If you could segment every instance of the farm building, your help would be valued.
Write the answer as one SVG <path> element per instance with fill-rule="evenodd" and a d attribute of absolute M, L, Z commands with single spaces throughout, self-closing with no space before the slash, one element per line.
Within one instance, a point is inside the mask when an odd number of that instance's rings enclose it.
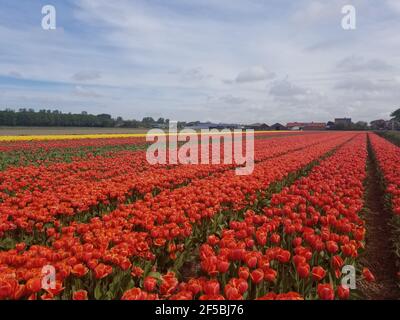
<path fill-rule="evenodd" d="M 318 122 L 289 122 L 291 123 L 287 123 L 286 127 L 290 130 L 325 130 L 326 128 L 326 123 Z"/>
<path fill-rule="evenodd" d="M 270 125 L 270 130 L 278 130 L 276 131 L 288 130 L 288 128 L 279 123 L 277 123 L 273 124 L 271 127 Z"/>
<path fill-rule="evenodd" d="M 256 123 L 248 125 L 247 126 L 246 124 L 245 129 L 254 129 L 256 131 L 263 131 L 270 130 L 270 126 L 265 123 Z"/>
<path fill-rule="evenodd" d="M 334 122 L 336 126 L 337 125 L 345 125 L 345 126 L 353 124 L 352 123 L 352 119 L 350 118 L 335 118 Z"/>
<path fill-rule="evenodd" d="M 399 130 L 400 128 L 400 124 L 398 121 L 394 120 L 388 120 L 388 121 L 381 119 L 377 120 L 375 120 L 370 122 L 371 128 L 374 130 Z"/>

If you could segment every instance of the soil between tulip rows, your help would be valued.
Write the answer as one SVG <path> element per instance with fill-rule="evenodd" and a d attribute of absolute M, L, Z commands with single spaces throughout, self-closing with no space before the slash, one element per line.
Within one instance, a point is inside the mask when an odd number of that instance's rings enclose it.
<path fill-rule="evenodd" d="M 359 262 L 363 267 L 367 267 L 371 270 L 377 280 L 373 282 L 368 282 L 361 278 L 357 283 L 357 287 L 359 288 L 365 299 L 372 300 L 387 300 L 400 299 L 400 290 L 397 284 L 395 258 L 392 247 L 390 222 L 392 215 L 390 211 L 386 209 L 384 202 L 384 190 L 380 178 L 378 168 L 378 164 L 375 157 L 368 137 L 368 154 L 366 190 L 366 212 L 364 218 L 366 225 L 366 239 L 365 250 L 360 257 Z"/>

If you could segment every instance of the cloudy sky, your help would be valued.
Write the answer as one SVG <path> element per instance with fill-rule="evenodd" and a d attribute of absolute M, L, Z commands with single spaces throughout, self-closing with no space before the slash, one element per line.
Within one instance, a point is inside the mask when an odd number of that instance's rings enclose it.
<path fill-rule="evenodd" d="M 400 0 L 253 0 L 17 0 L 0 0 L 0 108 L 10 107 L 57 108 L 65 112 L 109 113 L 115 116 L 140 119 L 145 116 L 162 117 L 178 120 L 193 120 L 250 123 L 254 122 L 325 121 L 344 116 L 367 121 L 387 117 L 400 103 Z M 51 4 L 56 8 L 57 30 L 42 30 L 42 5 Z M 350 4 L 356 8 L 357 30 L 344 30 L 341 25 L 343 6 Z"/>

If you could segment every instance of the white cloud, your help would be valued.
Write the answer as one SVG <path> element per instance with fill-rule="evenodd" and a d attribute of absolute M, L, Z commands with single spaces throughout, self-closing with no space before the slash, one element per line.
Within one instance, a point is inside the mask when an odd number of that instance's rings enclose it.
<path fill-rule="evenodd" d="M 386 62 L 380 59 L 376 58 L 371 59 L 367 60 L 362 57 L 353 55 L 343 59 L 337 63 L 337 68 L 342 71 L 349 72 L 361 72 L 366 71 L 377 72 L 393 70 L 395 68 L 391 66 Z"/>
<path fill-rule="evenodd" d="M 290 97 L 303 95 L 307 94 L 307 90 L 290 82 L 287 78 L 283 80 L 279 80 L 274 82 L 271 87 L 269 91 L 269 92 L 272 96 L 279 97 Z"/>
<path fill-rule="evenodd" d="M 251 82 L 261 81 L 265 80 L 272 79 L 276 76 L 273 72 L 269 72 L 265 67 L 261 66 L 254 66 L 240 72 L 236 78 L 236 82 L 240 83 Z"/>
<path fill-rule="evenodd" d="M 225 95 L 227 96 L 220 97 L 220 100 L 228 104 L 233 105 L 239 105 L 244 103 L 248 100 L 244 98 L 231 95 Z"/>

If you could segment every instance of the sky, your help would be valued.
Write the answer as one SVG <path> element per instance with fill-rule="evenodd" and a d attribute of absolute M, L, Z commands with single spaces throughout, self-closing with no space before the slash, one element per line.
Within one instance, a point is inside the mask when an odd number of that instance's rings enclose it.
<path fill-rule="evenodd" d="M 302 121 L 329 121 L 336 117 L 350 117 L 355 121 L 369 121 L 381 118 L 386 119 L 400 104 L 400 0 L 220 0 L 0 0 L 0 109 L 11 108 L 57 109 L 67 112 L 107 113 L 129 119 L 140 119 L 146 116 L 162 117 L 180 121 L 196 120 L 231 123 L 279 122 Z M 356 10 L 356 30 L 346 30 L 341 27 L 343 5 L 353 5 Z M 42 6 L 50 4 L 56 8 L 56 30 L 42 29 Z"/>

